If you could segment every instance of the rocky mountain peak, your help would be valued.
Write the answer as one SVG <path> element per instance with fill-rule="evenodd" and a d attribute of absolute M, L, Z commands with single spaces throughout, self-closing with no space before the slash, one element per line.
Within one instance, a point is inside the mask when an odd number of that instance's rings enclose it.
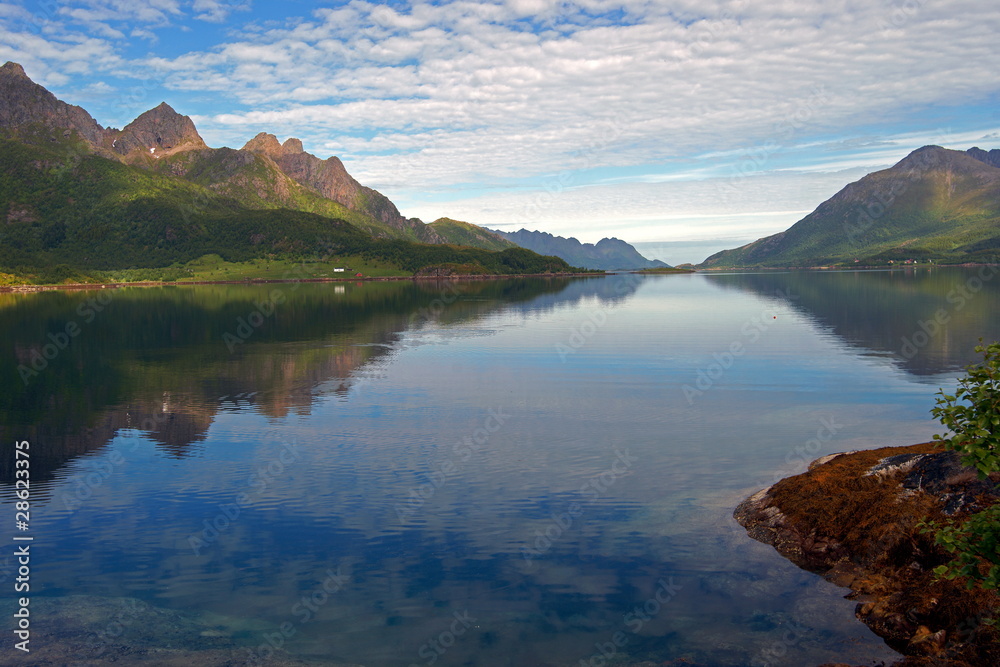
<path fill-rule="evenodd" d="M 15 76 L 27 79 L 28 78 L 23 68 L 20 64 L 14 62 L 8 61 L 0 68 L 0 75 Z"/>
<path fill-rule="evenodd" d="M 928 145 L 915 150 L 895 165 L 893 169 L 906 171 L 917 174 L 925 174 L 931 171 L 944 170 L 960 173 L 984 171 L 984 162 L 965 152 L 947 149 L 934 145 Z"/>
<path fill-rule="evenodd" d="M 324 160 L 304 151 L 302 141 L 293 137 L 280 144 L 274 134 L 261 132 L 243 146 L 243 151 L 266 156 L 275 162 L 283 173 L 295 181 L 325 198 L 338 202 L 350 209 L 357 210 L 392 226 L 408 226 L 391 201 L 376 191 L 363 187 L 348 173 L 340 160 L 335 156 Z M 421 222 L 419 228 L 427 236 L 426 240 L 433 242 L 436 235 L 431 230 L 423 231 L 425 227 Z"/>
<path fill-rule="evenodd" d="M 93 147 L 100 146 L 105 130 L 82 108 L 68 104 L 58 99 L 50 92 L 29 78 L 20 64 L 7 61 L 0 69 L 0 129 L 27 139 L 42 128 L 63 133 L 68 138 L 74 130 Z"/>
<path fill-rule="evenodd" d="M 266 155 L 274 159 L 278 158 L 283 154 L 283 150 L 275 135 L 264 132 L 260 132 L 243 146 L 241 150 Z"/>
<path fill-rule="evenodd" d="M 301 140 L 294 138 L 288 138 L 282 146 L 283 152 L 286 154 L 293 154 L 304 153 L 304 149 Z"/>
<path fill-rule="evenodd" d="M 1000 168 L 1000 149 L 994 149 L 987 151 L 978 147 L 974 147 L 967 150 L 966 153 L 970 156 L 986 164 Z"/>
<path fill-rule="evenodd" d="M 123 155 L 138 151 L 156 156 L 178 152 L 184 150 L 207 148 L 190 118 L 178 113 L 163 101 L 160 105 L 142 114 L 124 128 L 114 140 L 113 147 L 118 154 Z"/>
<path fill-rule="evenodd" d="M 277 161 L 283 156 L 302 154 L 304 151 L 301 140 L 294 138 L 289 138 L 282 144 L 278 141 L 276 136 L 272 134 L 264 132 L 260 132 L 243 146 L 241 150 L 265 155 Z"/>
<path fill-rule="evenodd" d="M 642 256 L 633 246 L 616 238 L 603 238 L 596 244 L 582 243 L 574 237 L 555 236 L 549 232 L 531 231 L 523 228 L 516 232 L 503 232 L 496 230 L 489 230 L 518 245 L 543 255 L 554 255 L 563 259 L 574 266 L 605 270 L 656 268 L 668 266 L 660 260 L 650 260 Z"/>

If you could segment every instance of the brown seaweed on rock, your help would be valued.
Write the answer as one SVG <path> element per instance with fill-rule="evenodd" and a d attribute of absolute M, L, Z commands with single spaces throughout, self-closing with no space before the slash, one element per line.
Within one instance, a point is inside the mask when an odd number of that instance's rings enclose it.
<path fill-rule="evenodd" d="M 972 470 L 963 467 L 954 452 L 941 452 L 933 442 L 907 447 L 891 447 L 830 456 L 814 462 L 806 473 L 784 479 L 740 503 L 733 515 L 752 538 L 770 545 L 798 566 L 852 590 L 848 598 L 859 600 L 855 614 L 891 647 L 907 656 L 898 666 L 948 665 L 953 667 L 1000 665 L 1000 631 L 982 622 L 1000 612 L 1000 597 L 995 591 L 968 590 L 962 581 L 938 580 L 932 570 L 950 557 L 917 527 L 921 520 L 961 519 L 1000 501 L 999 477 L 980 481 Z"/>

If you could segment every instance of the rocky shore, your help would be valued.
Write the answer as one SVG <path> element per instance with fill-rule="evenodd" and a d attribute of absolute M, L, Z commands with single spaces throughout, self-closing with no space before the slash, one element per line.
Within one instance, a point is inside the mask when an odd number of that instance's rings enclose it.
<path fill-rule="evenodd" d="M 994 592 L 967 589 L 963 581 L 937 580 L 932 569 L 950 559 L 929 535 L 921 533 L 918 524 L 925 517 L 936 521 L 959 520 L 1000 501 L 1000 476 L 980 481 L 973 470 L 962 466 L 956 453 L 942 451 L 934 442 L 906 447 L 894 447 L 832 455 L 813 462 L 807 472 L 785 479 L 743 501 L 733 514 L 752 538 L 770 545 L 798 566 L 852 590 L 847 597 L 858 601 L 855 614 L 893 648 L 908 657 L 896 665 L 909 667 L 939 665 L 978 667 L 1000 665 L 1000 627 L 983 622 L 1000 614 L 1000 595 Z"/>

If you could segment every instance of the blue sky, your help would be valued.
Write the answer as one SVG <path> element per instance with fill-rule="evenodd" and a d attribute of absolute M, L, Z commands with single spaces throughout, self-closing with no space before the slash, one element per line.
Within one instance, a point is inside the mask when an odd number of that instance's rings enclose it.
<path fill-rule="evenodd" d="M 731 247 L 787 228 L 849 182 L 898 161 L 915 148 L 932 143 L 958 149 L 1000 147 L 1000 67 L 1000 6 L 980 0 L 787 0 L 679 1 L 522 0 L 367 3 L 240 0 L 0 0 L 0 61 L 19 61 L 30 76 L 66 101 L 84 106 L 102 125 L 120 127 L 162 100 L 193 119 L 209 145 L 239 147 L 260 131 L 301 138 L 307 150 L 322 157 L 337 155 L 358 180 L 387 194 L 405 215 L 431 220 L 443 215 L 509 231 L 524 227 L 591 241 L 614 235 L 671 262 L 700 261 L 710 250 Z"/>

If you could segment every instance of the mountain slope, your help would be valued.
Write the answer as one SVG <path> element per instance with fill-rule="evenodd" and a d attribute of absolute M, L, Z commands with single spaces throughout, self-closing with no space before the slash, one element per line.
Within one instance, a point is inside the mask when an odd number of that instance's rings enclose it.
<path fill-rule="evenodd" d="M 300 140 L 291 137 L 282 146 L 273 135 L 261 133 L 241 149 L 254 159 L 238 159 L 230 148 L 212 149 L 205 144 L 190 118 L 178 113 L 165 102 L 139 116 L 122 130 L 102 127 L 82 108 L 64 103 L 28 77 L 20 65 L 10 62 L 0 67 L 0 135 L 51 148 L 51 142 L 62 142 L 69 160 L 77 160 L 83 154 L 91 153 L 163 173 L 183 177 L 196 173 L 199 183 L 253 208 L 285 208 L 344 218 L 377 237 L 406 239 L 430 243 L 444 243 L 448 241 L 417 219 L 406 219 L 386 196 L 355 181 L 336 157 L 323 160 L 304 151 Z M 222 163 L 226 167 L 216 174 L 214 168 Z M 289 182 L 297 183 L 299 187 L 289 187 Z"/>
<path fill-rule="evenodd" d="M 8 62 L 0 68 L 0 131 L 9 136 L 17 136 L 25 140 L 47 139 L 55 132 L 60 138 L 68 138 L 74 130 L 84 141 L 94 148 L 101 147 L 108 133 L 84 109 L 58 100 L 53 94 L 30 79 L 18 63 Z"/>
<path fill-rule="evenodd" d="M 183 151 L 204 149 L 208 148 L 189 117 L 179 114 L 164 102 L 154 108 L 143 113 L 112 138 L 112 149 L 126 160 L 134 162 L 138 159 L 149 161 Z"/>
<path fill-rule="evenodd" d="M 496 252 L 444 244 L 445 239 L 418 219 L 404 220 L 390 200 L 352 179 L 338 159 L 321 160 L 304 152 L 298 139 L 279 145 L 272 135 L 260 136 L 245 150 L 207 148 L 191 120 L 164 103 L 140 116 L 122 130 L 102 128 L 85 110 L 62 102 L 28 78 L 20 66 L 7 62 L 0 72 L 0 281 L 60 282 L 93 278 L 96 272 L 126 269 L 179 269 L 182 264 L 210 254 L 231 262 L 326 257 L 353 257 L 377 263 L 382 270 L 410 273 L 545 273 L 570 271 L 565 261 L 516 248 Z M 420 237 L 438 245 L 414 242 Z"/>
<path fill-rule="evenodd" d="M 596 244 L 582 243 L 575 238 L 560 237 L 544 232 L 522 229 L 516 232 L 490 231 L 520 246 L 542 254 L 560 257 L 572 265 L 601 270 L 624 270 L 668 267 L 667 263 L 657 260 L 648 260 L 626 242 L 613 238 L 602 239 Z"/>
<path fill-rule="evenodd" d="M 357 257 L 395 266 L 402 275 L 439 268 L 445 274 L 458 270 L 462 272 L 508 274 L 570 272 L 566 262 L 515 247 L 501 252 L 439 244 L 422 244 L 399 239 L 376 239 L 342 220 L 289 209 L 253 210 L 188 180 L 129 165 L 94 154 L 84 155 L 71 165 L 63 164 L 63 146 L 57 144 L 48 149 L 0 138 L 0 215 L 5 222 L 0 228 L 0 273 L 30 277 L 37 283 L 94 278 L 96 272 L 126 269 L 172 269 L 175 275 L 181 265 L 211 253 L 231 262 L 277 259 L 310 260 L 321 257 Z M 169 270 L 155 275 L 171 275 Z"/>
<path fill-rule="evenodd" d="M 847 186 L 785 232 L 763 238 L 742 247 L 714 254 L 701 264 L 704 268 L 821 266 L 843 263 L 879 264 L 913 258 L 947 262 L 991 260 L 1000 252 L 1000 169 L 971 154 L 928 145 L 915 151 L 891 168 L 870 174 Z M 994 152 L 979 151 L 989 159 Z"/>
<path fill-rule="evenodd" d="M 984 150 L 977 147 L 972 147 L 965 152 L 972 157 L 980 161 L 995 167 L 1000 167 L 1000 149 L 993 149 L 989 151 Z"/>
<path fill-rule="evenodd" d="M 336 202 L 349 209 L 369 216 L 376 224 L 372 226 L 372 231 L 381 231 L 390 236 L 431 243 L 441 243 L 445 240 L 437 236 L 432 229 L 418 220 L 408 220 L 401 215 L 395 205 L 386 197 L 377 191 L 360 184 L 350 175 L 336 156 L 323 160 L 304 151 L 300 139 L 290 138 L 280 145 L 275 135 L 262 132 L 246 143 L 241 150 L 264 156 L 273 161 L 288 177 L 326 199 Z"/>
<path fill-rule="evenodd" d="M 506 239 L 498 233 L 473 224 L 448 218 L 440 218 L 426 225 L 431 228 L 447 243 L 458 245 L 464 245 L 498 251 L 519 246 L 517 244 Z"/>

